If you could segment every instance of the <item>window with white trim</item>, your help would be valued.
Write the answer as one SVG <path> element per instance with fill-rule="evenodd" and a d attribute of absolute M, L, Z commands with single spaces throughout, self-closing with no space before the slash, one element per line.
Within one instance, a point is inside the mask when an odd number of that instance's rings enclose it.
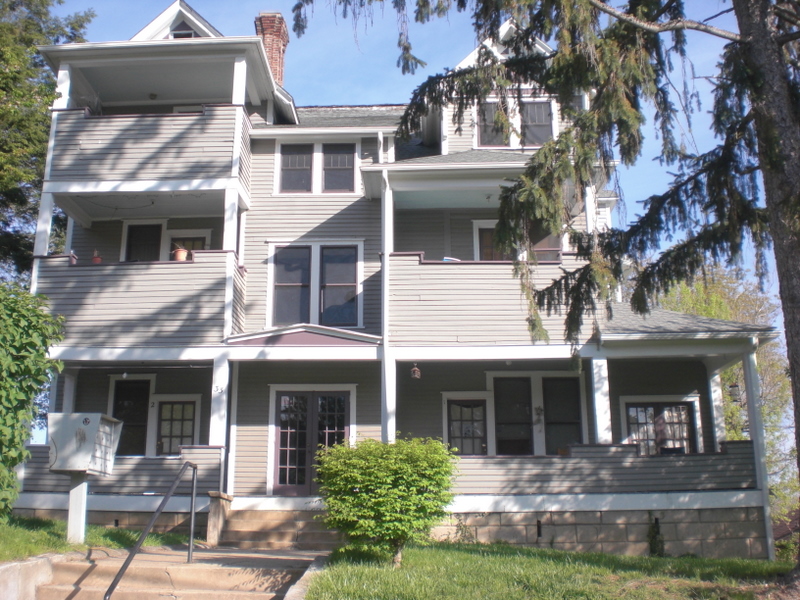
<path fill-rule="evenodd" d="M 681 396 L 673 395 L 644 395 L 642 396 L 620 396 L 623 443 L 636 444 L 639 448 L 640 455 L 677 454 L 703 452 L 702 433 L 702 426 L 700 414 L 700 397 L 696 395 Z"/>
<path fill-rule="evenodd" d="M 301 244 L 275 244 L 271 252 L 272 288 L 270 313 L 272 326 L 277 326 L 308 323 L 337 327 L 362 327 L 361 285 L 363 266 L 363 242 L 314 242 Z"/>
<path fill-rule="evenodd" d="M 566 452 L 570 445 L 585 443 L 588 437 L 585 396 L 582 379 L 575 373 L 554 371 L 524 372 L 487 372 L 487 392 L 443 392 L 443 439 L 462 455 L 506 455 L 510 456 L 557 455 Z"/>
<path fill-rule="evenodd" d="M 304 143 L 302 144 L 281 144 L 279 160 L 275 162 L 279 165 L 277 192 L 288 194 L 302 193 L 323 194 L 350 194 L 358 191 L 358 183 L 355 176 L 359 161 L 359 143 Z"/>
<path fill-rule="evenodd" d="M 155 394 L 156 374 L 140 374 L 120 375 L 110 375 L 110 383 L 107 413 L 123 422 L 117 456 L 140 456 L 179 455 L 181 446 L 199 444 L 200 412 L 200 394 Z"/>
<path fill-rule="evenodd" d="M 499 148 L 539 147 L 556 136 L 555 107 L 554 101 L 547 99 L 525 100 L 520 104 L 513 102 L 506 106 L 495 100 L 488 100 L 476 107 L 476 147 Z M 509 130 L 506 135 L 500 122 L 504 118 L 497 113 L 504 114 L 509 124 Z"/>
<path fill-rule="evenodd" d="M 473 230 L 474 261 L 509 261 L 514 259 L 513 255 L 499 252 L 495 244 L 495 230 L 498 220 L 494 219 L 472 220 Z M 533 246 L 537 262 L 561 262 L 561 240 L 560 236 L 550 234 L 541 228 L 534 232 L 535 237 Z"/>

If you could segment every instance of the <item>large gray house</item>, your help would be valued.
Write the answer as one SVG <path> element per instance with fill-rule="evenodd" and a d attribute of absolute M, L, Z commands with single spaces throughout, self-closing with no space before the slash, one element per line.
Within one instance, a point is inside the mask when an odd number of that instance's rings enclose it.
<path fill-rule="evenodd" d="M 109 413 L 124 422 L 114 475 L 90 480 L 91 521 L 126 526 L 154 509 L 185 459 L 200 463 L 201 507 L 221 502 L 240 523 L 264 514 L 299 523 L 319 507 L 313 476 L 313 454 L 318 445 L 365 438 L 394 439 L 397 435 L 440 437 L 460 453 L 451 519 L 434 532 L 441 537 L 469 531 L 480 541 L 498 540 L 567 549 L 646 554 L 654 532 L 663 537 L 669 553 L 770 558 L 772 550 L 754 351 L 776 335 L 772 328 L 656 311 L 644 320 L 620 304 L 611 320 L 600 314 L 573 357 L 558 314 L 545 319 L 551 343 L 531 343 L 525 301 L 508 257 L 497 254 L 493 241 L 500 185 L 520 172 L 528 156 L 562 127 L 558 103 L 533 91 L 510 109 L 517 126 L 508 140 L 494 131 L 491 99 L 456 128 L 449 110 L 430 112 L 417 141 L 400 143 L 395 134 L 404 106 L 297 107 L 281 83 L 288 32 L 280 13 L 258 14 L 254 37 L 225 37 L 182 0 L 177 0 L 129 41 L 48 46 L 39 50 L 58 78 L 31 284 L 66 321 L 66 339 L 51 351 L 66 367 L 54 387 L 52 411 Z M 47 446 L 33 446 L 17 511 L 39 514 L 66 509 L 69 478 L 48 472 Z M 753 441 L 726 442 L 719 372 L 743 362 Z M 542 285 L 578 262 L 565 237 L 542 235 L 537 244 L 536 278 Z M 570 201 L 574 228 L 607 228 L 616 198 L 603 189 L 587 189 L 584 202 Z M 276 528 L 244 536 L 249 545 L 304 544 L 303 532 Z M 47 254 L 54 207 L 68 214 L 67 254 Z M 185 485 L 168 507 L 176 522 L 183 519 L 189 502 Z M 220 533 L 223 543 L 237 541 L 227 526 Z"/>

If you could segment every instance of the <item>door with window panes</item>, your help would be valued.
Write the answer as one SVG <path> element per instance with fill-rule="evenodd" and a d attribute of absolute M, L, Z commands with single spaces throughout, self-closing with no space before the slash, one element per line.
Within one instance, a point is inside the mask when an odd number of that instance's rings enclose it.
<path fill-rule="evenodd" d="M 340 391 L 277 391 L 276 396 L 276 437 L 275 444 L 277 456 L 273 489 L 275 494 L 290 496 L 306 496 L 317 490 L 314 481 L 314 458 L 316 451 L 320 448 L 343 442 L 349 436 L 349 393 Z"/>

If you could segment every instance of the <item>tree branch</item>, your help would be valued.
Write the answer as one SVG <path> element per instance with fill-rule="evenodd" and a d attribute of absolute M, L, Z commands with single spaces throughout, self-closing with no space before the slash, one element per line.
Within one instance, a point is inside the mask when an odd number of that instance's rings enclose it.
<path fill-rule="evenodd" d="M 788 33 L 777 37 L 776 40 L 780 46 L 790 42 L 800 39 L 800 30 L 794 32 Z"/>
<path fill-rule="evenodd" d="M 683 19 L 674 20 L 663 23 L 654 23 L 640 19 L 630 14 L 611 7 L 601 0 L 587 0 L 588 3 L 600 11 L 617 19 L 635 26 L 646 31 L 653 33 L 663 33 L 669 31 L 690 29 L 699 31 L 732 41 L 737 42 L 741 41 L 741 36 L 735 33 L 699 22 L 691 20 Z"/>

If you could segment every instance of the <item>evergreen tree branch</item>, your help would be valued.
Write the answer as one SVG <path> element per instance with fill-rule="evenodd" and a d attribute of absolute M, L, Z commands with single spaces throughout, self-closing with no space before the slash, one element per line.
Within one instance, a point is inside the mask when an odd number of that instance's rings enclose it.
<path fill-rule="evenodd" d="M 741 41 L 741 37 L 735 33 L 697 21 L 686 19 L 676 19 L 661 23 L 655 23 L 638 18 L 630 14 L 612 7 L 600 0 L 585 0 L 592 6 L 598 10 L 615 18 L 621 21 L 635 26 L 648 32 L 657 34 L 670 31 L 683 30 L 696 30 L 735 42 Z"/>

